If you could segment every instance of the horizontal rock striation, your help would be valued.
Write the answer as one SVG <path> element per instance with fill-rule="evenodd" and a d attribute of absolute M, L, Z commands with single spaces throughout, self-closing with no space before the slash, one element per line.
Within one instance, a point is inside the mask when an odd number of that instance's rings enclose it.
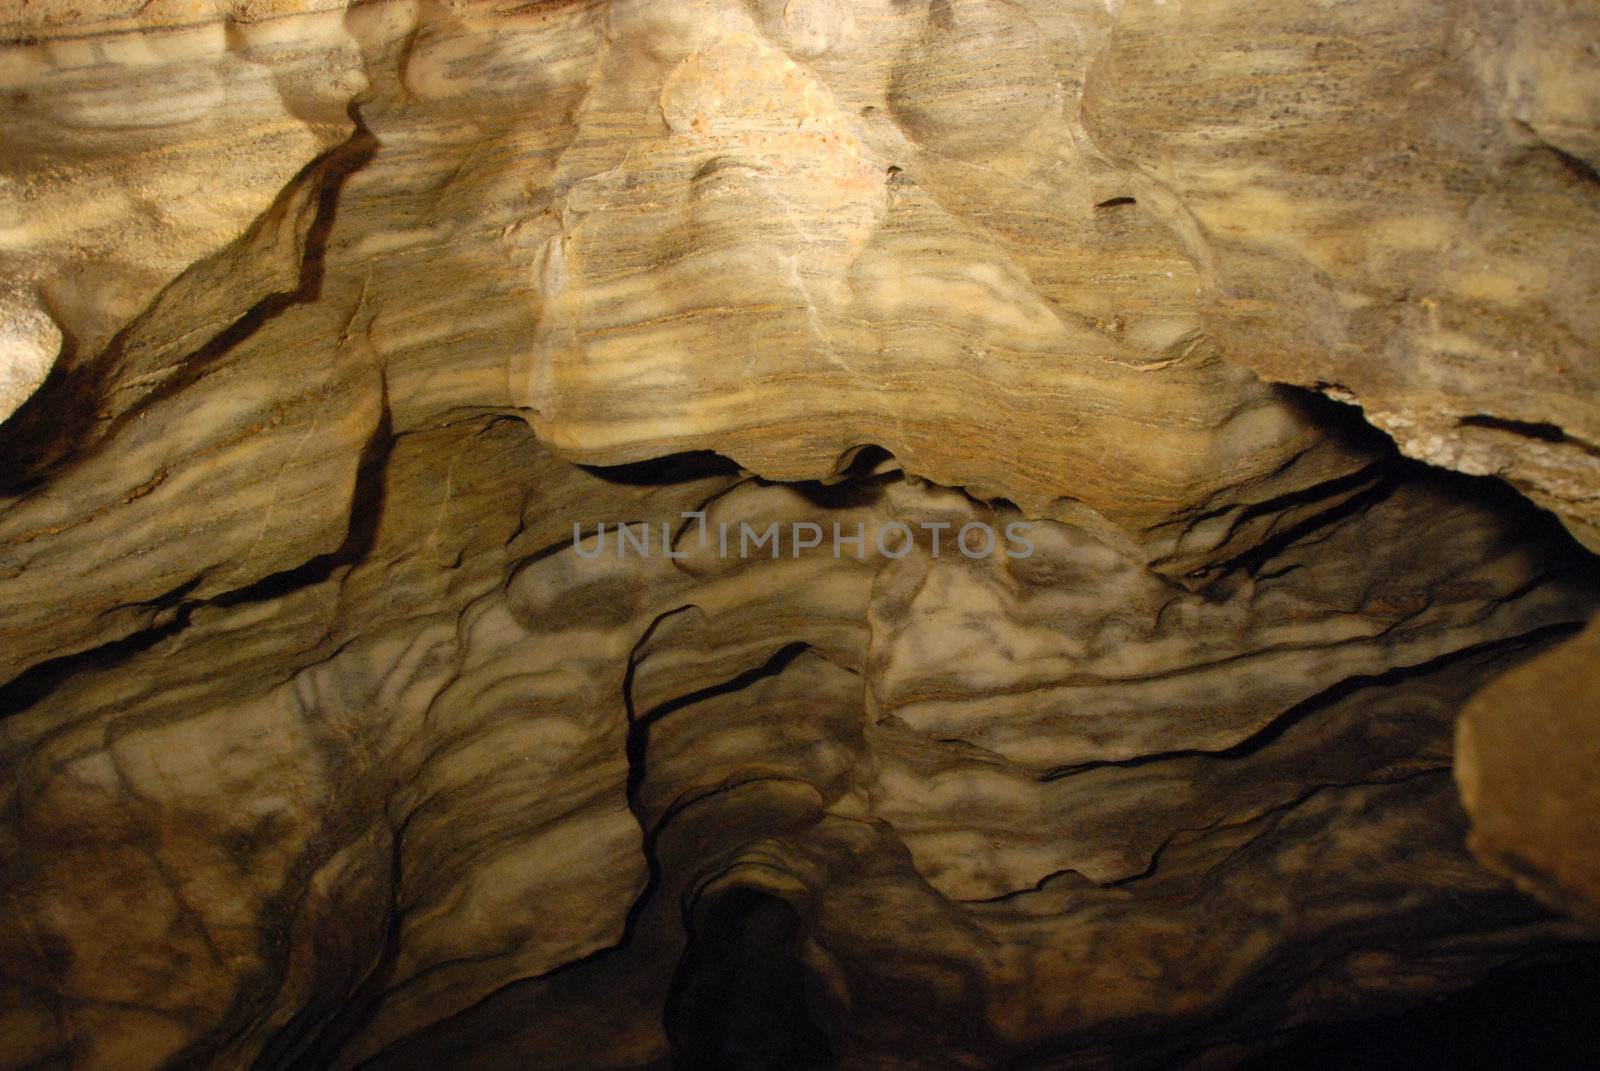
<path fill-rule="evenodd" d="M 1575 2 L 1343 4 L 1054 0 L 84 3 L 0 7 L 0 889 L 0 1067 L 1150 1067 L 1236 1058 L 1309 1023 L 1391 1010 L 1468 985 L 1498 964 L 1594 936 L 1592 642 L 1597 570 L 1596 84 L 1578 46 L 1595 20 Z"/>

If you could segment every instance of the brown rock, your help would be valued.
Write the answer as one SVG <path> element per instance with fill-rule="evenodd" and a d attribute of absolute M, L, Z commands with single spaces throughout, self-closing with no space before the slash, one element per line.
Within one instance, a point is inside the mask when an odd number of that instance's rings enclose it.
<path fill-rule="evenodd" d="M 1600 624 L 1591 624 L 1587 630 L 1529 663 L 1503 675 L 1474 697 L 1464 710 L 1456 729 L 1455 769 L 1462 800 L 1473 820 L 1471 848 L 1485 863 L 1558 908 L 1600 922 L 1600 706 Z"/>

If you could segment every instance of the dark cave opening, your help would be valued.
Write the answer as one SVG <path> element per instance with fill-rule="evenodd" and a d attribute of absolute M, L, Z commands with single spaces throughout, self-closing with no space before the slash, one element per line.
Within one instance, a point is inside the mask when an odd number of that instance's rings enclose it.
<path fill-rule="evenodd" d="M 1341 1071 L 1355 1067 L 1368 1071 L 1399 1071 L 1422 1067 L 1501 1069 L 1534 1068 L 1550 1071 L 1593 1067 L 1600 1044 L 1600 944 L 1575 946 L 1549 956 L 1500 968 L 1473 986 L 1437 1000 L 1389 1016 L 1308 1026 L 1293 1033 L 1286 1041 L 1243 1062 L 1243 1071 L 1269 1071 L 1290 1066 L 1308 1071 Z"/>
<path fill-rule="evenodd" d="M 678 968 L 667 1003 L 666 1023 L 674 1054 L 674 1066 L 687 1069 L 740 1069 L 744 1071 L 803 1071 L 834 1066 L 833 1055 L 827 1037 L 807 1013 L 806 973 L 796 954 L 802 924 L 795 909 L 778 896 L 742 888 L 723 895 L 698 915 L 689 946 Z"/>

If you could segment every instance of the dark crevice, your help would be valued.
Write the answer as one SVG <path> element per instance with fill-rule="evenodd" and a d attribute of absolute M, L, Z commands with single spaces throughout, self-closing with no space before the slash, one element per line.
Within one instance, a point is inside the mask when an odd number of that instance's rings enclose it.
<path fill-rule="evenodd" d="M 1281 512 L 1298 502 L 1313 502 L 1368 485 L 1348 498 L 1274 534 L 1242 554 L 1216 567 L 1212 584 L 1231 576 L 1250 575 L 1259 579 L 1280 553 L 1365 512 L 1368 508 L 1407 485 L 1433 488 L 1462 502 L 1471 502 L 1501 517 L 1515 520 L 1527 541 L 1547 541 L 1558 558 L 1571 560 L 1577 569 L 1593 571 L 1593 557 L 1582 549 L 1553 514 L 1533 504 L 1512 485 L 1497 477 L 1470 475 L 1395 455 L 1348 476 L 1251 508 L 1246 514 Z M 1462 425 L 1501 428 L 1507 422 L 1488 417 L 1464 418 Z M 1549 441 L 1544 425 L 1528 425 L 1518 433 Z M 1589 451 L 1593 448 L 1564 436 L 1561 441 Z"/>
<path fill-rule="evenodd" d="M 1370 507 L 1393 493 L 1398 482 L 1391 472 L 1365 468 L 1348 476 L 1319 485 L 1294 498 L 1293 502 L 1283 498 L 1246 511 L 1240 518 L 1241 522 L 1265 514 L 1281 513 L 1295 505 L 1327 501 L 1352 491 L 1348 497 L 1270 536 L 1237 557 L 1220 565 L 1217 570 L 1222 574 L 1233 573 L 1255 574 L 1286 549 L 1307 539 L 1320 531 L 1331 529 L 1345 521 L 1361 515 Z"/>
<path fill-rule="evenodd" d="M 384 473 L 393 443 L 391 418 L 385 395 L 377 425 L 369 437 L 357 465 L 346 535 L 339 547 L 292 568 L 264 576 L 251 583 L 208 599 L 186 600 L 185 596 L 201 584 L 204 577 L 193 578 L 157 599 L 127 606 L 147 606 L 159 616 L 170 613 L 170 618 L 156 626 L 104 644 L 33 665 L 0 688 L 0 718 L 23 711 L 49 696 L 75 673 L 110 670 L 185 630 L 195 609 L 203 606 L 230 607 L 284 597 L 302 588 L 328 581 L 336 570 L 362 561 L 374 545 L 385 500 Z"/>
<path fill-rule="evenodd" d="M 89 454 L 146 406 L 178 392 L 204 374 L 209 365 L 291 305 L 315 300 L 321 291 L 324 267 L 323 256 L 345 180 L 374 156 L 378 144 L 351 107 L 357 131 L 346 142 L 305 167 L 279 198 L 280 205 L 304 181 L 318 182 L 316 215 L 308 228 L 297 289 L 265 297 L 236 322 L 190 355 L 180 368 L 118 416 L 90 434 L 99 397 L 110 386 L 101 380 L 114 366 L 129 329 L 125 328 L 96 360 L 73 368 L 60 362 L 45 383 L 10 419 L 0 424 L 0 451 L 13 459 L 8 473 L 0 479 L 0 493 L 19 494 L 40 488 L 59 463 Z M 206 602 L 223 607 L 277 596 L 327 578 L 337 565 L 358 561 L 371 546 L 382 498 L 381 472 L 388 453 L 391 426 L 385 397 L 378 427 L 359 459 L 349 530 L 340 549 L 210 600 L 186 601 L 183 596 L 201 583 L 197 577 L 147 605 L 171 615 L 169 620 L 114 641 L 36 664 L 0 688 L 0 718 L 24 710 L 50 695 L 73 673 L 113 667 L 184 630 L 195 607 Z"/>
<path fill-rule="evenodd" d="M 1289 544 L 1360 511 L 1375 498 L 1360 489 L 1368 483 L 1390 489 L 1400 478 L 1427 467 L 1402 458 L 1393 440 L 1366 422 L 1358 407 L 1341 403 L 1311 390 L 1275 383 L 1272 388 L 1278 401 L 1293 408 L 1322 431 L 1328 441 L 1340 443 L 1354 456 L 1370 459 L 1353 472 L 1243 506 L 1231 501 L 1184 516 L 1175 523 L 1189 529 L 1203 522 L 1234 513 L 1227 538 L 1251 521 L 1322 503 L 1326 505 L 1295 525 L 1269 536 L 1234 558 L 1211 562 L 1184 578 L 1184 586 L 1201 589 L 1221 575 L 1251 568 Z M 1289 459 L 1270 475 L 1280 476 L 1301 461 L 1301 454 Z M 1352 494 L 1361 501 L 1330 501 L 1343 494 Z"/>
<path fill-rule="evenodd" d="M 1486 428 L 1504 431 L 1525 437 L 1548 442 L 1557 443 L 1566 441 L 1566 434 L 1559 426 L 1549 423 L 1524 421 L 1497 417 L 1481 413 L 1463 417 L 1458 422 L 1460 426 Z"/>
<path fill-rule="evenodd" d="M 1158 876 L 1161 860 L 1168 850 L 1185 838 L 1194 839 L 1224 831 L 1260 826 L 1262 833 L 1250 838 L 1252 842 L 1273 829 L 1287 815 L 1326 792 L 1369 787 L 1393 786 L 1450 773 L 1448 766 L 1436 765 L 1419 769 L 1411 769 L 1365 780 L 1317 783 L 1304 786 L 1291 796 L 1241 820 L 1220 819 L 1200 826 L 1184 827 L 1173 830 L 1150 852 L 1148 864 L 1139 871 L 1105 881 L 1090 878 L 1076 868 L 1066 867 L 1046 873 L 1031 885 L 990 896 L 960 901 L 972 905 L 992 905 L 1014 902 L 1068 880 L 1084 888 L 1123 888 Z M 1242 846 L 1228 851 L 1229 858 L 1242 850 Z"/>
<path fill-rule="evenodd" d="M 1571 436 L 1561 427 L 1553 423 L 1517 420 L 1480 413 L 1461 417 L 1457 426 L 1490 429 L 1538 441 L 1571 446 L 1591 455 L 1600 456 L 1600 447 Z"/>
<path fill-rule="evenodd" d="M 687 919 L 687 945 L 666 995 L 664 1024 L 673 1052 L 673 1067 L 690 1071 L 801 1070 L 834 1066 L 826 1037 L 804 1011 L 805 973 L 796 955 L 800 929 L 795 909 L 775 896 L 738 889 L 718 899 L 698 921 Z M 640 651 L 664 614 L 640 640 L 630 661 L 624 689 L 630 724 L 627 750 L 629 765 L 627 800 L 644 834 L 644 850 L 650 869 L 649 885 L 630 911 L 629 926 L 662 882 L 662 866 L 656 844 L 672 817 L 705 797 L 679 803 L 654 820 L 639 800 L 647 772 L 647 752 L 651 727 L 665 717 L 697 703 L 743 691 L 782 672 L 811 647 L 801 641 L 785 644 L 760 664 L 725 680 L 660 704 L 640 715 L 631 696 Z"/>
<path fill-rule="evenodd" d="M 797 658 L 811 648 L 807 643 L 797 641 L 783 646 L 760 665 L 745 671 L 728 680 L 687 694 L 654 707 L 635 723 L 646 727 L 678 710 L 717 697 L 742 691 L 765 679 L 776 676 L 782 672 Z"/>
<path fill-rule="evenodd" d="M 650 725 L 675 710 L 713 696 L 738 691 L 779 672 L 809 647 L 800 643 L 784 646 L 760 666 L 725 681 L 640 713 L 633 699 L 633 684 L 644 647 L 667 620 L 698 608 L 689 603 L 660 614 L 638 639 L 628 660 L 620 695 L 630 724 L 625 749 L 628 765 L 626 800 L 642 832 L 641 851 L 648 871 L 645 886 L 627 910 L 621 935 L 615 943 L 532 977 L 514 979 L 464 1009 L 460 1009 L 430 1025 L 429 1031 L 443 1037 L 452 1023 L 460 1023 L 514 991 L 522 983 L 535 980 L 547 981 L 584 972 L 607 960 L 625 955 L 637 945 L 641 918 L 656 899 L 665 878 L 658 846 L 665 825 L 693 801 L 675 808 L 654 823 L 640 804 L 639 793 L 646 775 L 646 755 Z M 319 1044 L 316 1051 L 331 1056 L 363 1025 L 370 1013 L 341 1026 L 342 1040 Z M 304 1066 L 325 1066 L 307 1062 Z"/>
<path fill-rule="evenodd" d="M 1103 883 L 1103 888 L 1123 888 L 1155 877 L 1161 869 L 1162 861 L 1167 852 L 1183 841 L 1229 830 L 1259 828 L 1245 843 L 1231 848 L 1207 868 L 1214 870 L 1264 836 L 1276 830 L 1281 822 L 1295 811 L 1326 793 L 1403 785 L 1431 778 L 1451 778 L 1452 772 L 1448 765 L 1440 764 L 1417 769 L 1409 769 L 1365 779 L 1324 782 L 1305 786 L 1289 798 L 1273 804 L 1260 812 L 1241 821 L 1224 819 L 1210 822 L 1202 826 L 1181 828 L 1172 832 L 1152 852 L 1148 866 L 1142 871 Z"/>
<path fill-rule="evenodd" d="M 741 471 L 735 462 L 712 451 L 689 451 L 634 462 L 607 466 L 581 465 L 584 470 L 610 483 L 637 486 L 666 486 L 721 476 L 735 476 Z"/>
<path fill-rule="evenodd" d="M 161 400 L 172 397 L 204 375 L 218 360 L 291 306 L 316 300 L 322 289 L 326 245 L 336 218 L 340 193 L 346 180 L 375 156 L 379 142 L 365 127 L 353 103 L 348 110 L 356 130 L 347 141 L 305 166 L 287 185 L 272 207 L 255 220 L 246 235 L 202 264 L 243 246 L 309 182 L 317 185 L 315 212 L 306 232 L 296 289 L 265 296 L 222 331 L 188 355 L 136 399 L 120 405 L 114 414 L 100 413 L 118 384 L 110 381 L 119 365 L 131 331 L 142 321 L 143 313 L 115 335 L 102 353 L 84 362 L 71 361 L 65 352 L 39 389 L 0 427 L 0 453 L 10 458 L 8 470 L 0 479 L 0 495 L 19 495 L 39 488 L 62 463 L 90 455 L 141 412 Z M 185 272 L 167 286 L 175 286 L 190 273 Z M 160 294 L 145 312 L 159 306 Z"/>
<path fill-rule="evenodd" d="M 638 639 L 630 652 L 622 684 L 621 695 L 627 718 L 628 729 L 624 747 L 627 763 L 625 794 L 626 802 L 640 829 L 642 838 L 641 848 L 647 867 L 647 879 L 645 887 L 630 907 L 626 917 L 621 945 L 627 944 L 638 923 L 639 917 L 660 886 L 663 875 L 663 867 L 656 848 L 658 830 L 652 827 L 640 801 L 640 792 L 644 781 L 648 740 L 648 721 L 636 710 L 633 693 L 641 652 L 665 621 L 680 614 L 696 610 L 692 605 L 683 605 L 658 616 Z"/>
<path fill-rule="evenodd" d="M 1102 768 L 1133 768 L 1180 759 L 1199 757 L 1222 760 L 1235 760 L 1258 753 L 1277 741 L 1291 728 L 1329 706 L 1365 689 L 1393 686 L 1427 676 L 1449 667 L 1482 658 L 1493 657 L 1568 638 L 1584 629 L 1583 622 L 1549 625 L 1516 637 L 1470 646 L 1412 666 L 1395 667 L 1379 674 L 1350 677 L 1294 705 L 1242 741 L 1220 750 L 1178 749 L 1118 759 L 1097 760 L 1065 766 L 1047 773 L 1040 780 L 1048 782 Z"/>
<path fill-rule="evenodd" d="M 1545 147 L 1571 176 L 1587 184 L 1600 185 L 1600 172 L 1592 165 L 1579 157 L 1554 146 L 1546 145 Z"/>
<path fill-rule="evenodd" d="M 830 1044 L 808 1011 L 806 972 L 798 956 L 803 930 L 798 911 L 784 899 L 762 891 L 738 887 L 699 907 L 688 923 L 688 943 L 671 983 L 666 1003 L 665 1027 L 673 1049 L 673 1066 L 688 1071 L 805 1071 L 836 1066 Z"/>
<path fill-rule="evenodd" d="M 386 503 L 385 473 L 395 440 L 386 386 L 380 401 L 379 419 L 364 446 L 357 462 L 346 534 L 340 545 L 332 551 L 314 557 L 292 568 L 267 575 L 245 586 L 210 599 L 212 605 L 227 607 L 279 598 L 305 587 L 325 582 L 339 569 L 364 561 L 376 543 L 378 530 Z"/>
<path fill-rule="evenodd" d="M 625 749 L 628 765 L 626 800 L 642 833 L 642 851 L 649 871 L 646 887 L 630 906 L 619 947 L 627 945 L 636 929 L 640 915 L 660 887 L 663 879 L 663 867 L 657 847 L 667 816 L 654 822 L 640 799 L 647 771 L 647 753 L 651 725 L 675 711 L 716 696 L 733 693 L 779 673 L 809 647 L 802 643 L 787 644 L 760 665 L 731 679 L 657 706 L 642 714 L 636 709 L 633 690 L 641 652 L 663 622 L 681 613 L 698 609 L 690 604 L 659 615 L 637 642 L 629 658 L 621 692 L 629 724 Z"/>
<path fill-rule="evenodd" d="M 650 727 L 668 714 L 700 701 L 741 690 L 780 672 L 808 647 L 802 643 L 786 645 L 762 664 L 731 679 L 657 706 L 644 714 L 637 711 L 633 695 L 634 682 L 644 646 L 667 619 L 698 608 L 686 605 L 660 615 L 638 640 L 629 658 L 622 688 L 622 696 L 629 726 L 625 747 L 628 766 L 626 800 L 642 833 L 642 848 L 648 871 L 646 887 L 630 906 L 620 945 L 626 945 L 636 928 L 641 913 L 661 884 L 664 870 L 656 847 L 666 820 L 653 821 L 641 802 L 641 792 L 647 772 L 647 755 Z"/>
<path fill-rule="evenodd" d="M 141 630 L 115 641 L 37 663 L 0 687 L 0 719 L 23 712 L 53 693 L 69 679 L 78 673 L 112 669 L 183 631 L 187 627 L 194 603 L 184 603 L 171 608 L 172 618 L 157 626 Z"/>

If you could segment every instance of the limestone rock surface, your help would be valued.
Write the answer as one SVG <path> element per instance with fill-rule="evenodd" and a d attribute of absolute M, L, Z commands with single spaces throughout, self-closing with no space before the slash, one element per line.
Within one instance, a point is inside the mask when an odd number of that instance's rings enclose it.
<path fill-rule="evenodd" d="M 1209 336 L 1235 360 L 1271 380 L 1300 384 L 1356 404 L 1409 455 L 1463 472 L 1501 476 L 1562 517 L 1591 549 L 1599 549 L 1600 377 L 1595 348 L 1600 262 L 1600 68 L 1594 63 L 1600 11 L 1582 0 L 1322 4 L 1129 0 L 1093 72 L 1084 112 L 1095 141 L 1110 157 L 1137 166 L 1157 193 L 1153 199 L 1200 266 L 1202 316 Z"/>
<path fill-rule="evenodd" d="M 1596 634 L 1600 538 L 1600 102 L 1588 3 L 1161 0 L 0 0 L 0 1012 L 0 1068 L 1214 1067 L 1308 1024 L 1403 1008 L 1595 934 Z"/>
<path fill-rule="evenodd" d="M 1600 811 L 1600 758 L 1594 721 L 1600 714 L 1600 698 L 1594 670 L 1600 659 L 1600 624 L 1592 624 L 1584 633 L 1497 680 L 1472 699 L 1457 728 L 1456 765 L 1464 803 L 1474 819 L 1473 848 L 1485 861 L 1562 909 L 1600 920 L 1600 875 L 1593 850 Z"/>

